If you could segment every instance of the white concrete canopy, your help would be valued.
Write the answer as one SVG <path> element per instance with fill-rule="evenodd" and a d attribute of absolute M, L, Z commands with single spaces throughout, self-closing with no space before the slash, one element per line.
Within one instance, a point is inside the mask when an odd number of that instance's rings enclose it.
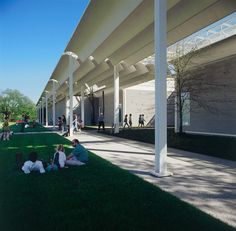
<path fill-rule="evenodd" d="M 68 55 L 62 55 L 58 63 L 51 76 L 51 79 L 56 79 L 60 84 L 57 90 L 57 100 L 61 99 L 67 95 L 68 87 L 65 81 L 70 77 L 69 84 L 70 96 L 81 91 L 81 87 L 74 87 L 75 81 L 77 86 L 83 85 L 84 83 L 104 85 L 105 82 L 108 88 L 112 86 L 112 66 L 123 62 L 122 70 L 120 72 L 120 86 L 125 87 L 144 82 L 153 78 L 153 71 L 150 65 L 137 65 L 136 63 L 148 56 L 154 54 L 154 43 L 156 42 L 156 58 L 158 54 L 160 59 L 156 64 L 156 74 L 160 82 L 157 89 L 160 93 L 156 98 L 156 104 L 158 112 L 161 113 L 161 122 L 156 126 L 156 130 L 160 130 L 159 136 L 161 136 L 166 128 L 166 124 L 164 119 L 165 110 L 160 112 L 162 107 L 166 107 L 163 103 L 163 96 L 166 101 L 166 92 L 161 90 L 166 88 L 164 84 L 166 68 L 165 53 L 163 49 L 172 44 L 211 24 L 228 15 L 236 10 L 236 0 L 206 0 L 202 1 L 188 0 L 155 0 L 159 5 L 154 7 L 154 0 L 137 0 L 133 1 L 121 0 L 115 0 L 111 1 L 103 0 L 91 0 L 83 16 L 65 50 L 66 54 L 70 53 L 75 55 L 76 59 L 79 64 L 77 68 L 72 70 L 69 63 Z M 166 4 L 166 9 L 167 23 L 162 24 L 164 31 L 160 30 L 154 32 L 155 23 L 165 22 L 160 6 L 165 8 Z M 52 91 L 52 86 L 48 83 L 43 91 Z M 159 170 L 165 165 L 161 164 L 156 170 L 165 175 L 166 171 Z M 158 141 L 159 148 L 166 143 L 165 139 Z M 157 13 L 156 15 L 161 22 L 157 22 L 157 18 L 154 19 L 154 8 Z M 165 153 L 165 149 L 158 149 L 158 156 L 161 152 Z M 158 160 L 159 164 L 165 162 L 165 158 Z M 70 109 L 72 110 L 72 105 L 70 102 Z M 158 100 L 162 103 L 160 107 Z"/>
<path fill-rule="evenodd" d="M 101 66 L 93 64 L 95 63 L 100 64 L 108 57 L 114 66 L 118 63 L 123 60 L 130 65 L 134 64 L 146 57 L 154 53 L 154 0 L 138 0 L 134 1 L 118 0 L 109 1 L 103 0 L 91 0 L 82 18 L 64 52 L 72 52 L 76 54 L 81 67 L 75 72 L 74 82 L 83 79 L 83 82 L 86 82 L 86 75 L 94 69 L 93 73 L 96 73 L 95 69 L 98 68 L 98 74 L 101 70 Z M 167 0 L 167 45 L 170 45 L 235 11 L 236 9 L 236 1 L 232 0 L 207 0 L 203 1 L 187 0 Z M 51 79 L 56 79 L 62 84 L 68 78 L 65 74 L 68 66 L 68 58 L 63 55 L 59 61 L 51 76 Z M 52 86 L 48 83 L 44 90 L 52 92 Z M 92 78 L 96 81 L 96 76 L 89 74 L 88 81 Z M 94 63 L 89 59 L 90 55 L 94 57 Z"/>

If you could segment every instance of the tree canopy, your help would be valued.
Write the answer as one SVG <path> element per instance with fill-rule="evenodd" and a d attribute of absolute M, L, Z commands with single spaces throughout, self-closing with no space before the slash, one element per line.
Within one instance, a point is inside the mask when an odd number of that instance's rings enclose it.
<path fill-rule="evenodd" d="M 6 90 L 0 92 L 0 109 L 1 117 L 6 118 L 10 118 L 8 119 L 15 120 L 21 118 L 22 114 L 27 114 L 29 115 L 31 119 L 35 119 L 36 115 L 36 108 L 34 103 L 26 96 L 17 90 L 10 89 L 6 89 Z"/>

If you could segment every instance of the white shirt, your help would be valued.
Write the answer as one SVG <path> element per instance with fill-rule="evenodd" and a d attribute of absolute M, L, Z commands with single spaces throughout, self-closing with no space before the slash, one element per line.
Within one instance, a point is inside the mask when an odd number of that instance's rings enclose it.
<path fill-rule="evenodd" d="M 22 168 L 22 170 L 23 170 L 25 174 L 29 174 L 32 171 L 39 171 L 41 173 L 45 173 L 44 167 L 43 166 L 42 161 L 37 160 L 34 162 L 33 162 L 29 160 L 25 162 Z"/>
<path fill-rule="evenodd" d="M 59 163 L 61 168 L 63 168 L 65 165 L 66 160 L 66 156 L 64 152 L 60 151 L 58 151 L 54 154 L 54 158 L 52 159 L 56 159 L 55 158 L 56 153 L 59 153 Z"/>

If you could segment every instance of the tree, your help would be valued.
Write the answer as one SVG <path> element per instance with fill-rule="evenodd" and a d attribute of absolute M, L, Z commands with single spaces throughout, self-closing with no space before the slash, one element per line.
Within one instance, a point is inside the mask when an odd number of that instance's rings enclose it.
<path fill-rule="evenodd" d="M 5 119 L 9 119 L 14 120 L 18 118 L 23 114 L 27 113 L 30 117 L 31 119 L 35 119 L 36 117 L 36 109 L 34 103 L 26 96 L 25 96 L 17 90 L 7 89 L 1 92 L 0 93 L 0 112 L 4 118 Z"/>
<path fill-rule="evenodd" d="M 91 125 L 96 125 L 95 114 L 95 101 L 94 90 L 94 86 L 89 87 L 86 83 L 87 90 L 86 88 L 87 92 L 88 100 L 89 100 L 91 107 Z"/>
<path fill-rule="evenodd" d="M 175 83 L 175 89 L 172 94 L 175 99 L 175 105 L 178 117 L 178 132 L 181 133 L 183 132 L 183 116 L 193 110 L 200 107 L 207 111 L 211 113 L 220 113 L 217 106 L 220 103 L 224 103 L 232 101 L 231 97 L 227 97 L 225 88 L 231 87 L 225 83 L 216 80 L 207 75 L 204 66 L 200 66 L 196 63 L 194 63 L 195 58 L 202 51 L 196 47 L 198 46 L 184 42 L 180 42 L 182 43 L 177 44 L 171 58 L 169 60 L 169 67 L 171 75 L 174 77 Z M 220 94 L 212 96 L 212 89 L 217 92 Z M 191 101 L 191 105 L 195 105 L 190 107 L 190 99 Z"/>

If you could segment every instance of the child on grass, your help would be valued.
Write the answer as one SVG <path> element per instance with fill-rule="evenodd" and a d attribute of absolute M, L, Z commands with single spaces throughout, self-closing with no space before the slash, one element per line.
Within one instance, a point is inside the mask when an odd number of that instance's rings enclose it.
<path fill-rule="evenodd" d="M 56 151 L 53 157 L 53 161 L 52 159 L 51 164 L 48 165 L 46 169 L 48 171 L 55 170 L 59 170 L 57 169 L 63 168 L 65 167 L 66 157 L 64 147 L 61 143 L 56 149 Z"/>

